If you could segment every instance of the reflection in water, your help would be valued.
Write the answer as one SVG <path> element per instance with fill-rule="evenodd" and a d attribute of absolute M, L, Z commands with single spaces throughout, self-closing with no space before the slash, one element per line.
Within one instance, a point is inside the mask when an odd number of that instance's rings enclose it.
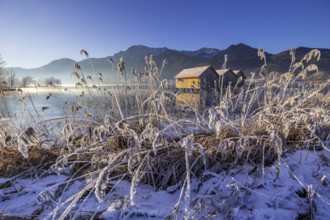
<path fill-rule="evenodd" d="M 54 88 L 24 88 L 22 93 L 6 94 L 8 95 L 0 97 L 0 116 L 3 118 L 13 118 L 25 120 L 27 116 L 31 118 L 35 117 L 50 118 L 72 115 L 79 117 L 81 116 L 85 117 L 88 115 L 97 121 L 102 118 L 112 110 L 112 106 L 116 108 L 117 103 L 114 103 L 113 91 L 112 87 L 102 87 L 83 89 L 77 89 L 73 87 L 66 88 L 62 87 Z M 137 108 L 134 98 L 137 94 L 134 92 L 126 92 L 122 86 L 115 86 L 114 88 L 122 110 L 126 110 L 128 115 L 129 110 Z M 141 86 L 139 86 L 139 94 L 141 99 L 146 90 Z M 130 85 L 131 90 L 134 91 L 134 85 Z M 121 97 L 125 95 L 125 99 Z"/>
<path fill-rule="evenodd" d="M 33 117 L 38 117 L 42 116 L 46 117 L 55 116 L 66 115 L 69 109 L 69 105 L 73 103 L 77 99 L 77 95 L 70 95 L 64 96 L 60 94 L 53 94 L 42 92 L 44 93 L 39 93 L 20 95 L 10 95 L 0 98 L 1 107 L 0 108 L 0 115 L 2 118 L 19 117 L 23 117 L 23 118 L 28 116 Z"/>
<path fill-rule="evenodd" d="M 176 104 L 179 105 L 187 105 L 185 104 L 194 105 L 200 105 L 200 96 L 199 94 L 187 93 L 181 93 L 177 95 L 176 100 Z"/>

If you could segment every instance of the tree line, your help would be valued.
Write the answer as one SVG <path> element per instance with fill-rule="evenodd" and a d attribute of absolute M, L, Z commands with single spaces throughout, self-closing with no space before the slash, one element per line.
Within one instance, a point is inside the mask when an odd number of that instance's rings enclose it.
<path fill-rule="evenodd" d="M 16 88 L 20 88 L 32 86 L 57 86 L 62 84 L 61 80 L 54 77 L 47 77 L 43 79 L 37 80 L 36 80 L 31 76 L 25 76 L 21 78 L 17 77 L 15 72 L 14 69 L 5 70 L 4 68 L 5 62 L 2 58 L 0 53 L 0 91 L 7 90 L 11 90 Z"/>

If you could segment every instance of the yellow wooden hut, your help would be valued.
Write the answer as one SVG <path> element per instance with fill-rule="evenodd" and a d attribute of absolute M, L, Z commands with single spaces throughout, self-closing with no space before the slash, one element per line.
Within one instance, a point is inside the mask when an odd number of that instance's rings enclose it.
<path fill-rule="evenodd" d="M 176 105 L 183 105 L 187 104 L 194 105 L 199 105 L 201 101 L 201 90 L 208 91 L 217 87 L 217 81 L 219 77 L 217 71 L 210 65 L 204 66 L 184 69 L 174 77 L 176 82 L 176 87 L 180 92 L 176 99 Z"/>

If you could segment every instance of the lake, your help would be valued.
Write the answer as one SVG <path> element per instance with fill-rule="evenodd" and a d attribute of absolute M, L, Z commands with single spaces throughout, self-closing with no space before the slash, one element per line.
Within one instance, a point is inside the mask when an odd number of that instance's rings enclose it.
<path fill-rule="evenodd" d="M 90 117 L 95 120 L 102 118 L 107 114 L 117 109 L 117 104 L 114 99 L 112 86 L 106 86 L 95 88 L 81 89 L 70 86 L 72 87 L 59 87 L 51 88 L 43 87 L 23 88 L 21 92 L 15 92 L 9 93 L 4 96 L 0 96 L 0 115 L 2 121 L 14 118 L 18 120 L 32 120 L 37 117 L 39 121 L 45 119 L 63 116 Z M 129 84 L 129 91 L 125 91 L 121 85 L 114 85 L 114 89 L 117 95 L 121 108 L 125 111 L 129 112 L 133 109 L 137 109 L 135 97 L 139 93 L 141 100 L 139 102 L 144 101 L 146 92 L 146 85 L 141 85 Z"/>

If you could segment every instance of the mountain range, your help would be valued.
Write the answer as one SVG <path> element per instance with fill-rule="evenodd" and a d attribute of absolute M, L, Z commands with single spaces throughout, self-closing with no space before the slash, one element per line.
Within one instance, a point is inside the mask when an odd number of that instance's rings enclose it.
<path fill-rule="evenodd" d="M 250 72 L 259 72 L 263 62 L 257 55 L 257 49 L 241 43 L 229 46 L 226 50 L 221 50 L 214 48 L 204 48 L 194 51 L 183 51 L 165 48 L 153 48 L 141 45 L 135 45 L 128 48 L 127 50 L 116 53 L 112 56 L 101 58 L 93 58 L 77 61 L 66 58 L 55 60 L 46 65 L 37 68 L 27 69 L 17 67 L 13 68 L 17 77 L 31 76 L 35 79 L 40 79 L 53 76 L 61 80 L 63 84 L 74 84 L 77 80 L 69 75 L 75 70 L 73 65 L 78 62 L 86 75 L 94 75 L 93 67 L 96 73 L 102 73 L 106 81 L 115 82 L 117 78 L 116 70 L 108 61 L 110 57 L 116 64 L 122 56 L 125 60 L 126 71 L 129 78 L 132 67 L 137 68 L 137 70 L 143 72 L 145 65 L 145 56 L 153 55 L 156 64 L 160 70 L 164 58 L 168 61 L 162 74 L 162 78 L 171 79 L 184 68 L 187 68 L 211 64 L 214 68 L 219 68 L 223 65 L 225 53 L 228 55 L 227 68 L 240 69 L 248 76 Z M 290 49 L 276 54 L 266 53 L 265 52 L 269 71 L 285 72 L 288 71 L 291 62 Z M 330 49 L 315 48 L 321 50 L 321 57 L 320 61 L 316 63 L 321 71 L 330 75 Z M 313 48 L 301 47 L 296 48 L 296 60 L 299 60 Z"/>

